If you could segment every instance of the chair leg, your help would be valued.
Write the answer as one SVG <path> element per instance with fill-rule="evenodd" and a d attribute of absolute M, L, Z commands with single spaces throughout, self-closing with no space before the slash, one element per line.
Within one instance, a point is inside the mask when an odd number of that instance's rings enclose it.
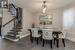
<path fill-rule="evenodd" d="M 37 45 L 38 43 L 38 37 L 37 39 Z"/>
<path fill-rule="evenodd" d="M 65 41 L 62 37 L 62 42 L 65 48 Z"/>
<path fill-rule="evenodd" d="M 32 39 L 32 34 L 30 34 L 30 41 L 33 42 Z"/>
<path fill-rule="evenodd" d="M 55 44 L 55 37 L 54 39 L 54 46 Z"/>
<path fill-rule="evenodd" d="M 42 40 L 42 35 L 41 37 L 41 42 Z"/>
<path fill-rule="evenodd" d="M 33 44 L 33 37 L 30 38 L 32 39 L 30 39 Z"/>
<path fill-rule="evenodd" d="M 52 49 L 52 40 L 50 40 L 50 46 Z"/>
<path fill-rule="evenodd" d="M 59 39 L 55 39 L 57 40 L 57 49 L 59 46 Z"/>
<path fill-rule="evenodd" d="M 43 40 L 42 44 L 43 42 L 42 46 L 44 47 L 44 38 Z"/>

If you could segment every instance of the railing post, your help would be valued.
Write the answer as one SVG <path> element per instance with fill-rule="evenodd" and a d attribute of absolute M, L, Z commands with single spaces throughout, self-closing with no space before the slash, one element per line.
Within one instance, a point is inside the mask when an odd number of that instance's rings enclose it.
<path fill-rule="evenodd" d="M 14 36 L 16 39 L 16 17 L 14 20 Z"/>

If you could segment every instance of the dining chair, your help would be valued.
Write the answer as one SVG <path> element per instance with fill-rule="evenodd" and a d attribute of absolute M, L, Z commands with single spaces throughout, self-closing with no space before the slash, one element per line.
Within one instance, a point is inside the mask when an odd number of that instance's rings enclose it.
<path fill-rule="evenodd" d="M 65 31 L 61 31 L 61 32 L 57 31 L 55 32 L 56 34 L 55 35 L 53 35 L 53 38 L 54 38 L 54 44 L 55 44 L 55 40 L 57 40 L 58 42 L 57 43 L 59 43 L 59 39 L 62 39 L 62 42 L 65 48 L 65 36 L 66 36 L 66 32 Z M 57 47 L 59 47 L 58 44 L 57 44 Z M 58 37 L 57 37 L 57 34 L 58 34 Z M 59 34 L 58 33 L 59 33 Z"/>
<path fill-rule="evenodd" d="M 47 39 L 50 43 L 50 47 L 52 48 L 52 40 L 53 38 L 52 33 L 52 29 L 42 29 L 43 32 L 42 35 L 43 42 L 42 40 L 43 44 L 42 44 L 44 48 L 44 43 Z"/>
<path fill-rule="evenodd" d="M 61 34 L 59 34 L 59 39 L 62 39 L 63 46 L 65 47 L 65 42 L 66 32 L 64 31 L 63 30 Z"/>
<path fill-rule="evenodd" d="M 41 36 L 41 34 L 38 34 L 38 30 L 40 29 L 37 28 L 31 28 L 32 36 L 32 43 L 34 38 L 37 40 L 37 44 L 38 44 L 38 40 Z"/>

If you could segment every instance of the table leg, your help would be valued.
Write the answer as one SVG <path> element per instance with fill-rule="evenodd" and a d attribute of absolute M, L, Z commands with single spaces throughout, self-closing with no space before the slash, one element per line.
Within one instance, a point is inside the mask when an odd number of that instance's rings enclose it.
<path fill-rule="evenodd" d="M 57 40 L 56 38 L 57 44 L 57 49 L 59 46 L 59 35 L 57 33 Z"/>
<path fill-rule="evenodd" d="M 56 38 L 54 38 L 54 44 L 55 46 L 55 42 Z"/>

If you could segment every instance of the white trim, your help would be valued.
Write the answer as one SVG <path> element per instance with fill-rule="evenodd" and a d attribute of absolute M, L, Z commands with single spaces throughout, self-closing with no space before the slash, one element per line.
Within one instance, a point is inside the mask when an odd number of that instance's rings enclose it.
<path fill-rule="evenodd" d="M 19 41 L 19 39 L 13 39 L 15 40 L 5 37 L 5 39 L 15 42 Z"/>
<path fill-rule="evenodd" d="M 19 39 L 26 37 L 30 35 L 31 34 L 27 34 L 19 37 L 21 38 Z"/>
<path fill-rule="evenodd" d="M 66 39 L 71 40 L 69 41 L 75 42 L 75 40 L 72 38 L 67 37 Z"/>

